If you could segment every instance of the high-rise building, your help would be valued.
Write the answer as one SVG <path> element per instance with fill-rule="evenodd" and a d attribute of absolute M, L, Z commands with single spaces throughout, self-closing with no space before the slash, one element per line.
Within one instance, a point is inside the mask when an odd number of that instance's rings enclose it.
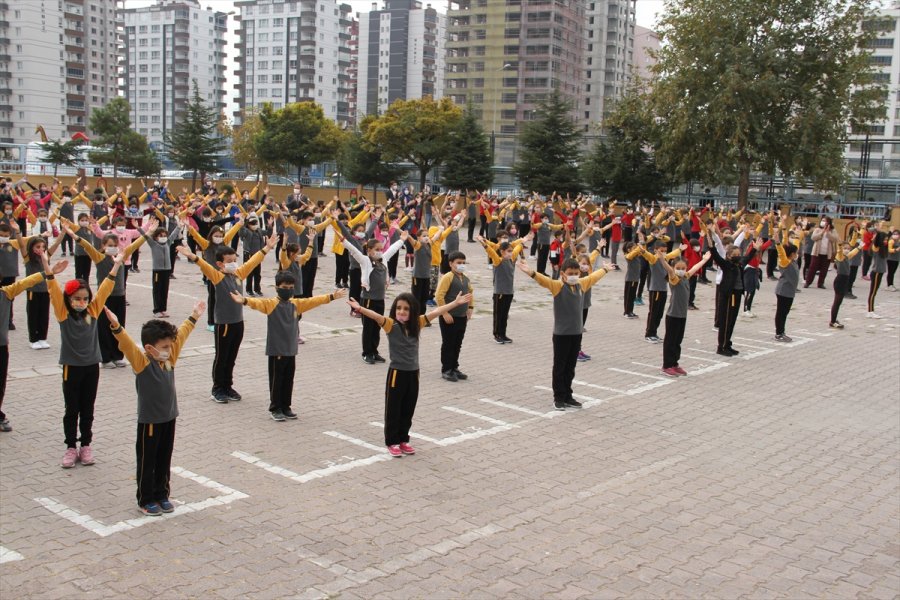
<path fill-rule="evenodd" d="M 417 0 L 385 0 L 384 9 L 377 9 L 377 3 L 373 3 L 371 12 L 359 14 L 359 45 L 357 99 L 357 118 L 361 119 L 364 115 L 382 113 L 397 99 L 413 99 L 428 96 L 439 98 L 443 96 L 444 52 L 446 17 L 433 8 Z"/>
<path fill-rule="evenodd" d="M 660 49 L 660 39 L 658 33 L 650 29 L 640 26 L 636 26 L 634 40 L 634 58 L 633 65 L 636 74 L 643 79 L 650 79 L 652 75 L 651 70 L 657 59 L 650 54 Z"/>
<path fill-rule="evenodd" d="M 445 92 L 458 106 L 471 102 L 481 113 L 482 125 L 495 139 L 494 164 L 511 165 L 514 159 L 516 139 L 523 123 L 533 118 L 535 108 L 556 88 L 571 102 L 572 118 L 586 130 L 602 120 L 609 99 L 620 96 L 628 79 L 633 58 L 635 0 L 564 0 L 491 2 L 487 0 L 451 0 L 448 11 Z"/>
<path fill-rule="evenodd" d="M 238 109 L 235 121 L 239 125 L 242 112 L 259 108 L 263 103 L 270 103 L 275 109 L 297 101 L 315 101 L 323 107 L 325 116 L 340 123 L 350 123 L 349 106 L 353 91 L 350 87 L 352 18 L 350 5 L 332 0 L 244 0 L 234 3 L 240 11 L 239 45 L 238 67 L 235 73 L 241 80 L 236 84 Z"/>
<path fill-rule="evenodd" d="M 69 139 L 73 133 L 86 131 L 92 109 L 101 107 L 118 94 L 118 40 L 120 22 L 117 17 L 116 0 L 31 0 L 24 1 L 0 1 L 0 143 L 27 143 L 36 140 L 35 127 L 42 126 L 50 139 Z"/>
<path fill-rule="evenodd" d="M 125 27 L 121 55 L 122 77 L 122 91 L 130 103 L 132 127 L 145 136 L 153 149 L 163 149 L 163 141 L 176 125 L 193 93 L 192 82 L 196 81 L 201 97 L 208 106 L 220 111 L 225 108 L 225 49 L 228 14 L 207 8 L 203 10 L 197 0 L 158 0 L 155 5 L 122 10 Z"/>

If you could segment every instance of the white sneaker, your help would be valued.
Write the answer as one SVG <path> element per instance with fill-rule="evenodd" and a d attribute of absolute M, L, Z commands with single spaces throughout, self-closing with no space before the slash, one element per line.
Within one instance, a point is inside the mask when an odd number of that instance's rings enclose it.
<path fill-rule="evenodd" d="M 887 289 L 888 291 L 895 292 L 897 291 L 897 289 L 896 287 L 892 285 L 893 286 L 888 286 Z"/>
<path fill-rule="evenodd" d="M 882 319 L 883 317 L 879 315 L 874 312 L 867 312 L 867 315 L 866 313 L 867 318 L 876 319 Z"/>
<path fill-rule="evenodd" d="M 127 366 L 127 362 L 124 360 L 115 360 L 114 363 L 115 367 L 122 368 Z"/>
<path fill-rule="evenodd" d="M 51 347 L 47 341 L 45 340 L 41 340 L 37 343 L 40 344 L 40 349 L 48 349 Z"/>
<path fill-rule="evenodd" d="M 111 361 L 109 362 L 102 363 L 102 368 L 107 369 L 115 369 L 117 368 L 114 362 Z"/>
<path fill-rule="evenodd" d="M 31 349 L 36 350 L 42 349 L 40 342 L 34 342 L 30 344 Z"/>

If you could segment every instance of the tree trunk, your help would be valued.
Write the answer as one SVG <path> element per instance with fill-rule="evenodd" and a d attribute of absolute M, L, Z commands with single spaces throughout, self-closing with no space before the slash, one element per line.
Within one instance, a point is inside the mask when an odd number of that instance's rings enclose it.
<path fill-rule="evenodd" d="M 417 191 L 421 192 L 423 191 L 426 183 L 426 179 L 427 175 L 430 170 L 430 167 L 419 167 L 420 173 L 419 190 Z"/>
<path fill-rule="evenodd" d="M 192 172 L 192 182 L 191 189 L 192 191 L 196 190 L 196 185 L 197 171 L 195 168 Z"/>
<path fill-rule="evenodd" d="M 372 200 L 373 204 L 377 205 L 377 188 L 378 190 L 377 184 L 373 184 L 373 198 Z"/>
<path fill-rule="evenodd" d="M 257 169 L 256 174 L 256 181 L 257 185 L 255 187 L 256 192 L 255 197 L 255 199 L 258 203 L 259 199 L 259 195 L 260 171 L 261 170 Z"/>
<path fill-rule="evenodd" d="M 751 163 L 749 159 L 741 158 L 738 163 L 739 167 L 738 203 L 737 210 L 746 209 L 749 191 L 751 168 Z"/>

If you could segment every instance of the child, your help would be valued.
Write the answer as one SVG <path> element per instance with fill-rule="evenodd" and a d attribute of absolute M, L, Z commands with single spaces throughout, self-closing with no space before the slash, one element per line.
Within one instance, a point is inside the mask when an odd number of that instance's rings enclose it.
<path fill-rule="evenodd" d="M 99 364 L 101 360 L 98 335 L 98 318 L 116 283 L 116 275 L 125 260 L 125 253 L 119 252 L 108 275 L 99 285 L 96 296 L 92 296 L 87 281 L 74 279 L 67 282 L 63 292 L 54 277 L 47 256 L 43 260 L 48 282 L 49 293 L 60 328 L 61 344 L 59 362 L 63 369 L 63 392 L 65 404 L 64 427 L 65 441 L 67 448 L 61 463 L 62 468 L 72 468 L 79 460 L 84 465 L 93 465 L 95 461 L 91 446 L 94 409 L 99 379 Z M 76 447 L 78 429 L 80 432 L 81 450 Z"/>
<path fill-rule="evenodd" d="M 412 293 L 401 293 L 394 301 L 387 318 L 361 306 L 352 298 L 347 301 L 352 309 L 359 312 L 366 318 L 374 320 L 385 332 L 388 340 L 390 360 L 385 389 L 385 418 L 384 427 L 385 443 L 391 456 L 398 457 L 415 454 L 415 450 L 409 443 L 409 432 L 417 403 L 419 386 L 419 337 L 421 328 L 429 326 L 431 321 L 451 310 L 469 303 L 471 295 L 458 295 L 454 301 L 436 308 L 420 316 L 420 305 Z"/>
<path fill-rule="evenodd" d="M 404 230 L 398 239 L 384 252 L 382 242 L 376 239 L 369 239 L 365 245 L 365 254 L 359 251 L 354 244 L 341 240 L 347 250 L 361 266 L 361 282 L 363 306 L 373 312 L 383 316 L 385 307 L 385 295 L 388 279 L 388 275 L 385 263 L 397 254 L 408 238 L 408 233 Z M 387 361 L 377 352 L 380 341 L 379 328 L 372 319 L 364 319 L 362 337 L 362 359 L 368 364 L 382 363 Z"/>
<path fill-rule="evenodd" d="M 241 305 L 236 305 L 231 301 L 230 292 L 238 292 L 241 288 L 241 283 L 277 244 L 278 236 L 273 233 L 264 247 L 246 262 L 238 267 L 236 250 L 223 243 L 219 243 L 214 266 L 182 246 L 177 250 L 191 262 L 197 265 L 208 280 L 216 301 L 215 317 L 215 356 L 212 369 L 213 384 L 210 397 L 214 402 L 222 404 L 232 401 L 240 401 L 242 397 L 233 387 L 233 373 L 244 331 L 243 311 Z"/>
<path fill-rule="evenodd" d="M 308 244 L 306 250 L 301 253 L 299 243 L 295 242 L 285 242 L 286 235 L 282 234 L 282 247 L 279 257 L 279 272 L 289 272 L 294 278 L 293 298 L 303 298 L 303 278 L 304 274 L 303 267 L 311 258 L 313 251 L 313 247 Z M 300 345 L 306 342 L 299 334 L 299 325 L 298 327 L 298 336 L 296 339 Z M 306 238 L 315 237 L 315 231 L 308 231 Z M 297 318 L 298 324 L 302 317 L 302 313 L 298 313 Z M 257 269 L 261 268 L 258 264 Z"/>
<path fill-rule="evenodd" d="M 90 277 L 92 261 L 90 256 L 78 241 L 78 237 L 86 240 L 94 247 L 96 241 L 90 226 L 90 217 L 86 214 L 80 214 L 78 218 L 76 233 L 77 237 L 72 237 L 68 233 L 66 237 L 72 239 L 75 245 L 74 249 L 75 279 L 81 279 L 89 282 Z M 71 224 L 65 223 L 70 227 L 74 228 Z"/>
<path fill-rule="evenodd" d="M 21 244 L 21 232 L 14 220 L 0 222 L 0 286 L 12 286 L 19 274 L 19 259 Z M 13 306 L 10 304 L 7 322 L 2 325 L 9 330 L 16 330 L 13 321 Z"/>
<path fill-rule="evenodd" d="M 175 511 L 170 499 L 170 471 L 178 410 L 174 370 L 180 351 L 205 308 L 204 301 L 198 301 L 188 319 L 178 328 L 166 321 L 154 319 L 145 323 L 141 330 L 141 348 L 137 345 L 116 319 L 115 313 L 107 310 L 107 318 L 121 350 L 128 358 L 134 372 L 137 397 L 136 480 L 137 484 L 136 496 L 140 512 L 151 517 Z"/>
<path fill-rule="evenodd" d="M 518 268 L 551 292 L 554 302 L 553 357 L 552 383 L 555 409 L 562 411 L 568 407 L 581 408 L 581 403 L 574 399 L 571 385 L 574 378 L 577 356 L 580 350 L 583 333 L 582 313 L 584 292 L 595 284 L 612 268 L 608 263 L 584 277 L 580 277 L 581 272 L 578 262 L 569 258 L 562 265 L 562 278 L 555 280 L 533 270 L 525 262 L 518 262 Z"/>
<path fill-rule="evenodd" d="M 887 233 L 879 230 L 875 235 L 871 244 L 872 262 L 870 274 L 870 289 L 867 302 L 867 309 L 866 318 L 881 319 L 882 317 L 875 312 L 875 299 L 882 280 L 887 269 L 887 259 L 889 250 Z"/>
<path fill-rule="evenodd" d="M 240 238 L 242 245 L 244 262 L 249 261 L 250 257 L 260 251 L 265 244 L 265 232 L 260 230 L 258 216 L 251 214 L 246 221 L 246 228 L 240 229 Z M 258 296 L 262 296 L 261 287 L 261 265 L 258 265 L 248 276 L 246 282 L 246 295 L 250 297 Z"/>
<path fill-rule="evenodd" d="M 8 333 L 13 300 L 20 293 L 46 280 L 46 273 L 40 272 L 31 275 L 21 280 L 13 282 L 0 288 L 0 431 L 9 433 L 13 429 L 2 410 L 2 406 L 6 388 L 9 359 Z M 52 276 L 59 274 L 68 266 L 66 260 L 55 264 L 52 270 Z M 14 225 L 18 230 L 18 224 Z"/>
<path fill-rule="evenodd" d="M 267 330 L 266 353 L 268 360 L 268 375 L 270 400 L 269 411 L 272 419 L 279 422 L 289 419 L 298 419 L 297 414 L 291 410 L 292 395 L 298 345 L 298 318 L 300 314 L 344 296 L 346 292 L 340 289 L 331 294 L 317 296 L 309 299 L 295 297 L 296 280 L 293 274 L 287 271 L 281 271 L 276 274 L 275 281 L 277 297 L 264 299 L 244 298 L 237 292 L 231 292 L 230 296 L 233 301 L 263 313 L 267 315 Z M 315 244 L 315 231 L 310 236 Z"/>
<path fill-rule="evenodd" d="M 588 255 L 583 245 L 577 246 L 578 255 L 576 259 L 579 264 L 580 274 L 583 277 L 588 275 L 593 269 L 593 265 L 596 263 L 607 244 L 606 240 L 601 238 L 593 251 Z M 582 315 L 583 332 L 586 332 L 586 322 L 590 308 L 592 304 L 592 287 L 584 292 Z M 592 357 L 580 349 L 576 361 L 583 362 L 590 360 Z M 610 268 L 615 268 L 612 264 Z"/>
<path fill-rule="evenodd" d="M 859 246 L 851 250 L 851 243 L 844 241 L 838 244 L 835 255 L 834 262 L 837 274 L 833 282 L 834 298 L 831 309 L 829 327 L 835 329 L 843 329 L 844 325 L 837 320 L 837 315 L 843 300 L 849 289 L 849 285 L 851 278 L 851 262 L 860 252 L 863 240 L 859 240 Z"/>
<path fill-rule="evenodd" d="M 153 234 L 149 236 L 145 233 L 141 232 L 143 238 L 150 249 L 152 262 L 152 283 L 153 317 L 158 318 L 168 318 L 167 305 L 170 278 L 172 270 L 171 252 L 170 248 L 173 242 L 167 229 L 159 226 L 158 222 L 151 216 L 150 221 L 154 226 Z"/>
<path fill-rule="evenodd" d="M 197 246 L 201 248 L 204 261 L 208 264 L 216 264 L 219 249 L 229 246 L 230 242 L 241 230 L 243 222 L 239 216 L 235 225 L 230 228 L 227 233 L 218 224 L 210 227 L 208 239 L 202 235 L 188 223 L 187 226 L 188 232 Z M 204 274 L 204 280 L 207 286 L 208 297 L 207 302 L 207 330 L 211 332 L 215 331 L 216 295 L 215 287 Z"/>
<path fill-rule="evenodd" d="M 638 286 L 643 259 L 642 258 L 643 248 L 634 242 L 630 241 L 623 246 L 626 263 L 624 290 L 624 316 L 629 319 L 638 319 L 639 317 L 633 312 L 636 301 Z"/>
<path fill-rule="evenodd" d="M 649 291 L 649 306 L 645 336 L 646 341 L 654 344 L 663 341 L 656 335 L 664 313 L 667 296 L 666 283 L 666 271 L 662 263 L 680 256 L 679 248 L 666 254 L 666 242 L 656 242 L 653 253 L 643 250 L 642 255 L 649 265 L 650 272 Z"/>
<path fill-rule="evenodd" d="M 778 256 L 778 266 L 781 271 L 781 275 L 775 287 L 776 301 L 775 328 L 776 332 L 775 339 L 782 342 L 788 342 L 793 341 L 785 333 L 786 320 L 795 296 L 800 280 L 800 269 L 797 263 L 797 259 L 799 255 L 797 246 L 787 242 L 787 234 L 780 230 L 778 234 L 780 238 L 776 248 Z"/>
<path fill-rule="evenodd" d="M 477 241 L 482 244 L 493 266 L 493 334 L 495 342 L 499 344 L 508 344 L 514 342 L 506 335 L 509 314 L 515 291 L 514 284 L 515 264 L 523 249 L 523 244 L 511 245 L 508 241 L 500 243 L 496 251 L 490 246 L 484 238 L 478 236 Z"/>
<path fill-rule="evenodd" d="M 673 267 L 666 261 L 660 261 L 668 276 L 668 281 L 671 291 L 671 298 L 666 315 L 665 324 L 666 329 L 663 344 L 663 360 L 662 373 L 668 376 L 673 377 L 688 375 L 686 371 L 680 367 L 679 363 L 681 352 L 681 345 L 684 335 L 690 295 L 690 281 L 712 256 L 708 251 L 701 259 L 688 270 L 686 260 L 678 259 Z"/>
<path fill-rule="evenodd" d="M 742 258 L 739 245 L 730 245 L 725 248 L 723 257 L 713 239 L 713 231 L 707 229 L 708 246 L 719 269 L 717 277 L 718 285 L 717 310 L 720 320 L 718 324 L 717 354 L 730 357 L 740 354 L 732 346 L 732 336 L 740 305 L 740 300 L 743 292 L 742 269 L 746 257 Z"/>
<path fill-rule="evenodd" d="M 442 276 L 438 284 L 435 294 L 437 305 L 441 306 L 447 303 L 449 298 L 453 298 L 466 293 L 471 299 L 468 306 L 457 306 L 442 315 L 440 326 L 442 341 L 441 350 L 442 378 L 452 382 L 469 379 L 467 375 L 459 371 L 459 357 L 468 321 L 472 318 L 474 307 L 473 289 L 470 281 L 465 274 L 466 268 L 466 258 L 464 254 L 458 251 L 447 256 L 451 271 Z"/>
<path fill-rule="evenodd" d="M 50 298 L 46 283 L 38 282 L 28 293 L 26 307 L 30 347 L 35 350 L 46 349 L 50 348 L 47 338 L 49 323 Z M 26 276 L 41 272 L 43 268 L 42 261 L 43 256 L 52 256 L 55 251 L 61 243 L 62 239 L 59 235 L 49 248 L 45 238 L 40 236 L 32 236 L 23 239 L 20 245 L 25 267 Z"/>

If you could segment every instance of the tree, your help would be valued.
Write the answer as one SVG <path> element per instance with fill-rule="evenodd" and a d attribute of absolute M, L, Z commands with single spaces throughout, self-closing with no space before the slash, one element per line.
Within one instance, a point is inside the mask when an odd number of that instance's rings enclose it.
<path fill-rule="evenodd" d="M 130 106 L 125 98 L 118 97 L 113 99 L 104 107 L 93 110 L 90 117 L 89 126 L 93 136 L 91 143 L 95 149 L 89 153 L 90 160 L 95 163 L 113 163 L 113 179 L 115 184 L 118 174 L 118 168 L 129 150 L 126 146 L 133 133 L 129 117 Z"/>
<path fill-rule="evenodd" d="M 81 161 L 81 142 L 77 140 L 71 140 L 63 142 L 56 140 L 45 142 L 42 148 L 44 153 L 41 157 L 41 161 L 53 164 L 54 168 L 53 177 L 56 178 L 59 166 L 77 166 Z"/>
<path fill-rule="evenodd" d="M 195 186 L 198 172 L 212 171 L 216 168 L 218 155 L 222 149 L 223 143 L 218 130 L 219 116 L 215 109 L 208 108 L 200 95 L 196 79 L 194 79 L 191 98 L 174 129 L 167 133 L 166 141 L 168 148 L 169 159 L 181 168 L 193 171 L 192 180 L 192 190 Z"/>
<path fill-rule="evenodd" d="M 586 157 L 582 169 L 583 178 L 594 193 L 628 201 L 659 199 L 671 185 L 671 181 L 658 170 L 650 145 L 653 133 L 653 121 L 646 96 L 641 90 L 639 81 L 634 81 L 625 94 L 615 105 L 614 109 L 605 122 L 608 134 Z"/>
<path fill-rule="evenodd" d="M 374 117 L 366 116 L 360 124 L 346 139 L 338 155 L 338 163 L 340 171 L 346 179 L 362 186 L 371 186 L 373 190 L 373 201 L 377 200 L 377 190 L 379 185 L 387 187 L 392 181 L 400 178 L 404 171 L 401 167 L 384 160 L 378 149 L 366 140 L 365 133 Z"/>
<path fill-rule="evenodd" d="M 466 190 L 484 190 L 491 187 L 494 175 L 491 166 L 492 161 L 489 141 L 482 128 L 471 104 L 466 109 L 456 128 L 450 134 L 451 144 L 441 172 L 442 183 L 451 189 Z"/>
<path fill-rule="evenodd" d="M 696 179 L 716 183 L 738 184 L 738 205 L 746 205 L 751 169 L 815 179 L 818 188 L 838 187 L 844 178 L 843 147 L 848 127 L 884 117 L 884 89 L 874 86 L 868 54 L 863 51 L 873 32 L 859 26 L 873 16 L 868 0 L 668 0 L 659 30 L 661 41 L 650 98 L 658 124 L 657 159 L 664 170 L 683 180 Z"/>
<path fill-rule="evenodd" d="M 544 194 L 556 191 L 562 193 L 579 193 L 582 188 L 577 164 L 580 156 L 579 145 L 581 136 L 571 116 L 571 104 L 555 88 L 550 96 L 536 110 L 536 118 L 525 126 L 520 137 L 520 151 L 513 169 L 523 189 L 533 190 Z"/>
<path fill-rule="evenodd" d="M 126 150 L 125 156 L 123 158 L 122 165 L 130 169 L 137 177 L 145 177 L 157 174 L 162 170 L 162 165 L 157 155 L 149 146 L 145 137 L 138 133 L 132 131 L 130 136 L 127 137 L 124 143 Z"/>
<path fill-rule="evenodd" d="M 314 102 L 307 101 L 290 104 L 275 111 L 270 104 L 264 104 L 259 114 L 262 126 L 257 142 L 258 158 L 267 163 L 279 162 L 294 165 L 297 170 L 297 181 L 301 179 L 303 168 L 312 164 L 335 159 L 343 137 L 343 133 L 334 122 L 326 118 L 322 107 Z"/>
<path fill-rule="evenodd" d="M 433 169 L 441 164 L 448 156 L 453 140 L 450 135 L 455 129 L 463 113 L 448 97 L 437 101 L 427 96 L 420 99 L 394 101 L 385 113 L 372 121 L 367 130 L 365 136 L 387 160 L 410 162 L 418 168 L 420 174 L 419 189 L 424 188 L 427 175 Z"/>
<path fill-rule="evenodd" d="M 249 172 L 276 174 L 280 175 L 284 173 L 283 163 L 278 161 L 267 161 L 261 158 L 259 149 L 263 124 L 259 114 L 252 110 L 243 112 L 241 125 L 234 130 L 232 136 L 232 150 L 235 163 L 243 167 Z"/>

